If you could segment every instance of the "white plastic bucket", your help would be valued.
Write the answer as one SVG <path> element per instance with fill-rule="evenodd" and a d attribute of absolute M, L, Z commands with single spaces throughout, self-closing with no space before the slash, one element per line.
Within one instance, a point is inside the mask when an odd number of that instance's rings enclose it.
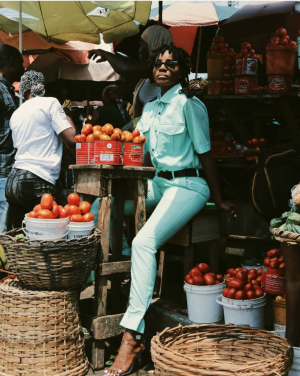
<path fill-rule="evenodd" d="M 217 303 L 223 306 L 224 312 L 225 324 L 244 325 L 248 325 L 251 327 L 264 328 L 264 308 L 266 304 L 266 293 L 263 297 L 251 300 L 240 300 L 228 299 L 220 295 L 216 298 Z"/>
<path fill-rule="evenodd" d="M 248 270 L 252 269 L 256 269 L 257 270 L 263 268 L 263 265 L 257 266 L 250 266 L 241 264 L 241 267 L 244 268 L 248 269 Z"/>
<path fill-rule="evenodd" d="M 216 303 L 216 297 L 222 292 L 225 287 L 225 282 L 216 285 L 206 286 L 200 286 L 192 285 L 185 283 L 184 288 L 187 298 L 188 314 L 189 320 L 193 322 L 202 324 L 209 323 L 215 323 L 221 321 L 223 318 L 223 308 Z"/>
<path fill-rule="evenodd" d="M 300 348 L 298 347 L 293 347 L 294 353 L 294 357 L 292 366 L 291 370 L 290 370 L 288 375 L 291 376 L 299 376 L 300 374 Z"/>
<path fill-rule="evenodd" d="M 70 222 L 69 225 L 69 230 L 68 239 L 80 238 L 91 235 L 92 232 L 95 226 L 94 225 L 94 221 L 90 221 L 92 222 Z"/>
<path fill-rule="evenodd" d="M 69 218 L 49 219 L 39 219 L 27 217 L 27 213 L 23 222 L 26 226 L 26 231 L 23 227 L 23 231 L 27 238 L 31 238 L 39 240 L 53 240 L 66 239 L 68 232 L 68 228 Z"/>

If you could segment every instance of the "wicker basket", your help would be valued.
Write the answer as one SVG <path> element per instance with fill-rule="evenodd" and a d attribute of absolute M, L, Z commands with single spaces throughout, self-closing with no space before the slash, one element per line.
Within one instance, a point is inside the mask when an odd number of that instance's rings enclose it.
<path fill-rule="evenodd" d="M 284 338 L 270 332 L 245 326 L 223 325 L 209 324 L 211 325 L 193 325 L 185 327 L 180 326 L 172 329 L 168 328 L 153 338 L 151 342 L 152 359 L 155 363 L 155 375 L 172 376 L 176 375 L 189 376 L 195 375 L 208 376 L 274 376 L 287 375 L 293 361 L 293 349 Z"/>
<path fill-rule="evenodd" d="M 296 243 L 300 244 L 300 234 L 294 233 L 295 232 L 281 230 L 280 228 L 270 228 L 270 231 L 276 240 L 282 242 Z"/>
<path fill-rule="evenodd" d="M 70 290 L 80 288 L 87 280 L 94 266 L 97 253 L 100 248 L 100 231 L 96 228 L 92 235 L 77 239 L 54 241 L 44 241 L 32 240 L 24 238 L 15 238 L 16 235 L 23 233 L 21 229 L 8 232 L 4 235 L 0 235 L 0 243 L 3 248 L 10 267 L 17 277 L 27 288 L 41 290 Z"/>
<path fill-rule="evenodd" d="M 54 376 L 82 376 L 88 371 L 88 361 L 84 351 L 84 338 L 78 315 L 78 301 L 76 292 L 52 292 L 30 291 L 22 288 L 20 283 L 15 282 L 7 284 L 0 284 L 0 376 Z"/>

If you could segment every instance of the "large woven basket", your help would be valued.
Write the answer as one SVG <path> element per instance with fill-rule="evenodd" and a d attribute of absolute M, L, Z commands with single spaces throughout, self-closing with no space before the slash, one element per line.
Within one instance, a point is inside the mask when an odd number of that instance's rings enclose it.
<path fill-rule="evenodd" d="M 16 235 L 23 233 L 21 229 L 8 232 L 4 235 L 0 235 L 0 243 L 2 246 L 10 268 L 21 282 L 28 288 L 40 290 L 70 290 L 80 288 L 87 280 L 94 267 L 97 253 L 100 248 L 100 231 L 96 228 L 91 236 L 76 239 L 53 241 L 44 241 L 32 240 L 24 238 L 15 238 Z"/>
<path fill-rule="evenodd" d="M 286 375 L 291 367 L 293 359 L 293 349 L 285 339 L 268 331 L 244 326 L 206 324 L 204 325 L 193 325 L 185 327 L 180 326 L 172 329 L 168 328 L 153 338 L 151 342 L 151 348 L 152 358 L 154 362 L 156 375 L 172 376 L 176 375 L 189 376 L 195 375 L 208 376 L 275 376 Z"/>
<path fill-rule="evenodd" d="M 7 284 L 0 284 L 0 376 L 82 376 L 88 371 L 88 361 L 84 351 L 84 340 L 78 314 L 78 301 L 76 292 L 52 292 L 30 291 L 22 288 L 19 283 L 14 282 Z"/>
<path fill-rule="evenodd" d="M 300 244 L 300 234 L 289 231 L 285 231 L 280 229 L 281 228 L 270 228 L 270 232 L 271 232 L 275 239 L 281 242 L 297 243 Z"/>

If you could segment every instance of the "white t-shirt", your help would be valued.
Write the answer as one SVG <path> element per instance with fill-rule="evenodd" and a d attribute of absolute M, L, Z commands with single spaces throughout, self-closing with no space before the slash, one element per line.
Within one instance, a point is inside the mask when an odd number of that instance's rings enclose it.
<path fill-rule="evenodd" d="M 68 121 L 64 111 L 57 99 L 50 97 L 36 97 L 27 101 L 16 110 L 10 120 L 10 127 L 12 131 L 13 144 L 17 150 L 14 167 L 20 169 L 27 170 L 54 185 L 60 174 L 63 145 L 62 139 L 58 135 L 63 131 L 71 127 Z"/>

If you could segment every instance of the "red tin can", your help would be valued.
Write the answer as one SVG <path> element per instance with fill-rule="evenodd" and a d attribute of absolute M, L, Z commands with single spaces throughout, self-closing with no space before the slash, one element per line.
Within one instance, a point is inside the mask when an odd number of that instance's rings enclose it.
<path fill-rule="evenodd" d="M 122 149 L 122 153 L 121 155 L 124 159 L 124 165 L 135 166 L 143 166 L 144 160 L 144 144 L 128 143 L 124 143 Z"/>
<path fill-rule="evenodd" d="M 283 295 L 285 292 L 285 270 L 283 269 L 276 269 L 265 266 L 263 267 L 262 282 L 262 290 L 267 293 L 275 295 Z"/>
<path fill-rule="evenodd" d="M 76 164 L 84 165 L 83 164 L 89 165 L 94 163 L 94 147 L 95 143 L 93 142 L 85 142 L 83 143 L 76 143 Z"/>
<path fill-rule="evenodd" d="M 222 80 L 220 79 L 209 79 L 208 82 L 208 95 L 221 95 L 222 93 Z"/>
<path fill-rule="evenodd" d="M 293 77 L 292 75 L 268 75 L 268 93 L 285 94 L 291 93 L 292 89 Z"/>
<path fill-rule="evenodd" d="M 251 58 L 239 58 L 241 59 L 236 59 L 236 67 L 235 72 L 236 76 L 242 76 L 246 75 L 253 76 L 257 76 L 258 72 L 258 68 L 259 62 L 257 59 Z"/>
<path fill-rule="evenodd" d="M 248 95 L 252 93 L 252 88 L 256 86 L 258 86 L 258 77 L 252 76 L 240 76 L 235 78 L 235 94 L 238 95 Z"/>
<path fill-rule="evenodd" d="M 95 140 L 94 162 L 96 164 L 102 164 L 121 165 L 123 164 L 121 159 L 121 155 L 122 143 L 121 141 L 101 140 L 97 140 L 96 142 Z"/>

